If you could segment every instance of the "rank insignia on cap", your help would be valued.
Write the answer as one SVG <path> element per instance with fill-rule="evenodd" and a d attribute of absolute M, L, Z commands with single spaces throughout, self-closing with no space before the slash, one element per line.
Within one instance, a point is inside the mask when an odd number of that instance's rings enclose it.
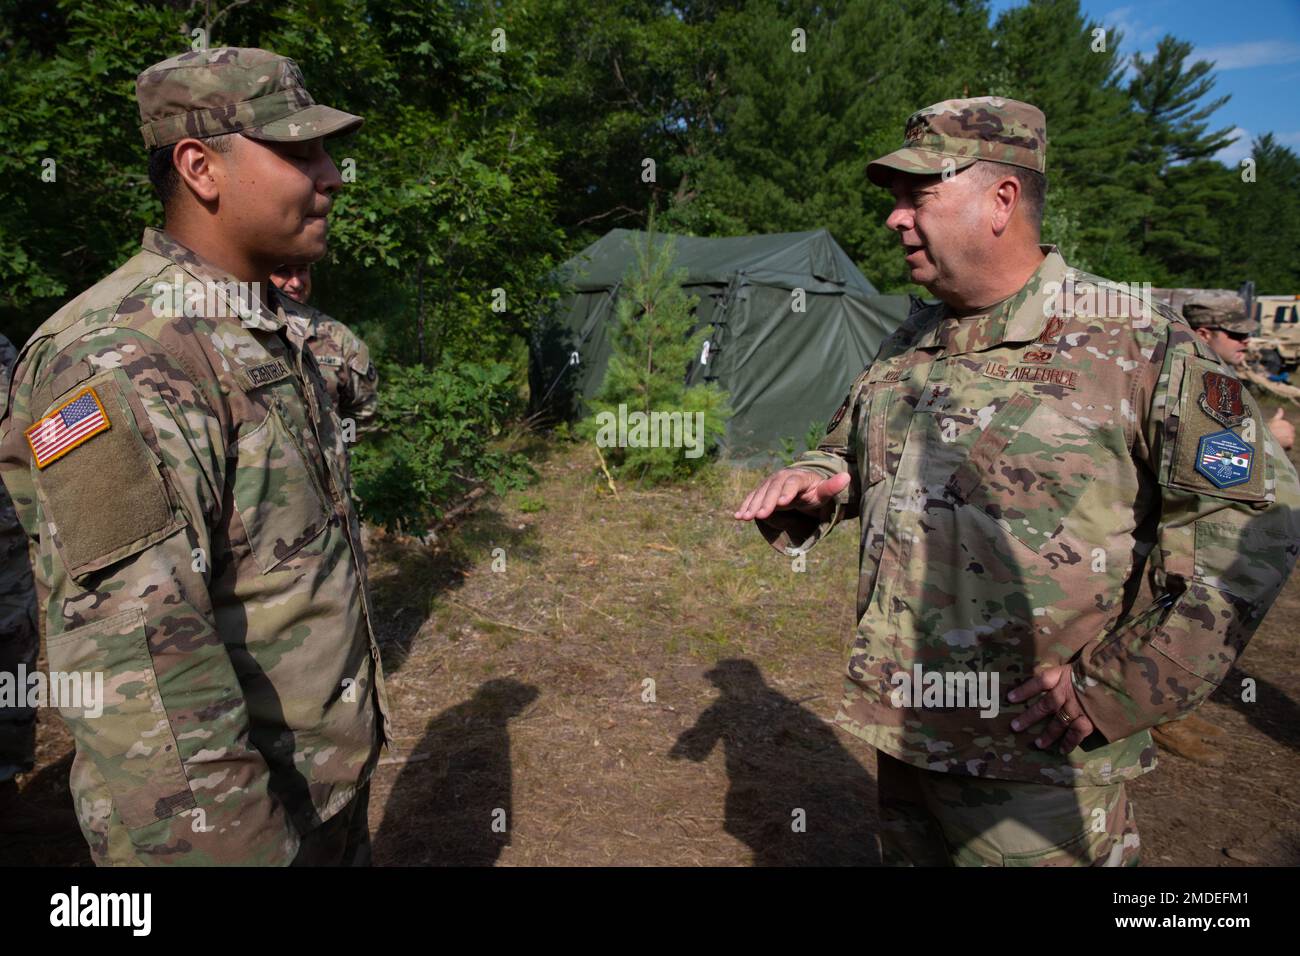
<path fill-rule="evenodd" d="M 1219 372 L 1207 371 L 1203 375 L 1204 389 L 1199 399 L 1200 408 L 1211 418 L 1229 429 L 1241 423 L 1250 415 L 1242 398 L 1242 385 L 1236 378 Z"/>
<path fill-rule="evenodd" d="M 93 387 L 86 388 L 69 401 L 55 409 L 26 429 L 25 434 L 38 470 L 42 469 L 96 435 L 110 428 L 110 421 Z"/>
<path fill-rule="evenodd" d="M 1227 488 L 1246 483 L 1250 478 L 1255 450 L 1232 431 L 1225 430 L 1203 436 L 1198 445 L 1195 470 L 1218 488 Z"/>

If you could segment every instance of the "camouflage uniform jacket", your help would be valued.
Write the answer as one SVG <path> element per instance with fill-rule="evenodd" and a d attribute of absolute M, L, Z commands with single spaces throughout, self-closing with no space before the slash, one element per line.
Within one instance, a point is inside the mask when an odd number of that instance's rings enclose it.
<path fill-rule="evenodd" d="M 352 419 L 357 435 L 373 430 L 377 404 L 377 373 L 364 342 L 344 324 L 308 306 L 296 305 L 297 315 L 290 315 L 288 326 L 290 337 L 314 357 L 331 399 L 342 420 Z"/>
<path fill-rule="evenodd" d="M 299 836 L 339 812 L 368 778 L 391 732 L 366 583 L 366 569 L 339 422 L 309 361 L 281 333 L 290 303 L 272 292 L 242 321 L 229 303 L 228 276 L 161 232 L 146 229 L 141 253 L 48 319 L 24 347 L 0 416 L 0 468 L 29 537 L 35 539 L 38 598 L 47 610 L 47 650 L 50 670 L 103 673 L 105 698 L 98 718 L 71 707 L 60 710 L 77 740 L 71 785 L 81 826 L 97 863 L 287 864 L 297 852 Z M 38 446 L 48 432 L 27 430 L 70 412 L 81 435 L 60 452 Z M 178 311 L 165 289 L 189 282 L 216 295 Z"/>
<path fill-rule="evenodd" d="M 1222 682 L 1282 585 L 1296 557 L 1300 484 L 1248 396 L 1179 317 L 1069 268 L 1053 247 L 1046 258 L 1022 290 L 981 314 L 957 319 L 941 304 L 911 314 L 855 382 L 819 446 L 794 463 L 826 475 L 851 474 L 827 521 L 785 510 L 758 525 L 771 544 L 789 554 L 808 549 L 840 520 L 861 519 L 858 621 L 837 723 L 899 760 L 935 771 L 1070 786 L 1102 785 L 1138 776 L 1155 766 L 1149 727 L 1187 714 Z M 1072 661 L 1074 689 L 1097 731 L 1069 754 L 1032 747 L 1033 732 L 1012 732 L 1010 723 L 1029 703 L 1008 704 L 1005 693 L 1031 674 Z M 999 710 L 987 719 L 955 695 L 935 701 L 900 693 L 894 674 L 926 678 L 936 672 L 955 689 L 983 672 L 998 676 Z M 1144 565 L 1150 602 L 1140 601 Z"/>

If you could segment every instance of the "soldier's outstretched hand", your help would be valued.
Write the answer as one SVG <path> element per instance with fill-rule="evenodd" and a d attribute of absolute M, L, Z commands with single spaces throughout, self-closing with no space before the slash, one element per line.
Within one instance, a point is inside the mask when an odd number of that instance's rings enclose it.
<path fill-rule="evenodd" d="M 812 515 L 820 515 L 834 496 L 849 484 L 851 478 L 848 473 L 841 473 L 827 479 L 817 472 L 808 469 L 786 468 L 771 475 L 750 494 L 734 515 L 735 519 L 746 520 L 769 517 L 774 511 L 793 509 Z"/>

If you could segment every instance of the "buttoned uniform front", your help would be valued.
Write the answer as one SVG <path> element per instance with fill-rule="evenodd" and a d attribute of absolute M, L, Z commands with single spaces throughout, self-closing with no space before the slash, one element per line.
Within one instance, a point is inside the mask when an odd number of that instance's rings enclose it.
<path fill-rule="evenodd" d="M 1223 681 L 1296 561 L 1300 485 L 1254 405 L 1179 317 L 1126 289 L 1069 268 L 1053 247 L 1042 247 L 1046 258 L 1021 291 L 978 315 L 955 316 L 942 303 L 912 314 L 857 379 L 819 446 L 793 463 L 827 477 L 846 472 L 852 477 L 824 523 L 790 510 L 757 522 L 768 541 L 787 554 L 806 551 L 845 518 L 861 519 L 858 620 L 837 724 L 909 766 L 959 775 L 1072 787 L 1100 786 L 1134 778 L 1156 765 L 1148 728 L 1191 711 Z M 1077 699 L 1098 731 L 1069 753 L 1032 747 L 1033 733 L 1012 731 L 1010 723 L 1029 703 L 1008 704 L 1005 692 L 1036 672 L 1068 662 Z M 951 693 L 934 699 L 898 693 L 902 678 L 938 673 Z M 998 678 L 998 712 L 981 717 L 974 681 L 981 674 Z M 1249 451 L 1216 458 L 1213 442 Z"/>
<path fill-rule="evenodd" d="M 161 232 L 149 229 L 140 253 L 45 322 L 25 345 L 0 414 L 0 471 L 36 550 L 37 592 L 47 611 L 49 668 L 105 675 L 102 715 L 71 705 L 61 710 L 77 741 L 71 784 L 79 821 L 97 864 L 289 863 L 312 832 L 349 804 L 373 771 L 382 744 L 392 737 L 342 431 L 313 363 L 283 330 L 296 305 L 269 287 L 241 302 L 231 295 L 234 279 Z M 27 430 L 89 390 L 102 406 L 109 426 L 44 465 L 34 461 Z"/>

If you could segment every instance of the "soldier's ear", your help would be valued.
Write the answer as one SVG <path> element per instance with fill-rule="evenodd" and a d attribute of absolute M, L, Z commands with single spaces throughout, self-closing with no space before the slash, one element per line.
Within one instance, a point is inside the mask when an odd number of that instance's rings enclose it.
<path fill-rule="evenodd" d="M 215 202 L 220 193 L 216 164 L 224 159 L 205 148 L 200 139 L 188 138 L 178 142 L 173 151 L 173 165 L 182 184 L 202 203 Z"/>
<path fill-rule="evenodd" d="M 991 182 L 989 192 L 993 206 L 991 227 L 996 234 L 1001 235 L 1007 228 L 1017 207 L 1023 200 L 1021 184 L 1014 176 L 1007 175 Z"/>

